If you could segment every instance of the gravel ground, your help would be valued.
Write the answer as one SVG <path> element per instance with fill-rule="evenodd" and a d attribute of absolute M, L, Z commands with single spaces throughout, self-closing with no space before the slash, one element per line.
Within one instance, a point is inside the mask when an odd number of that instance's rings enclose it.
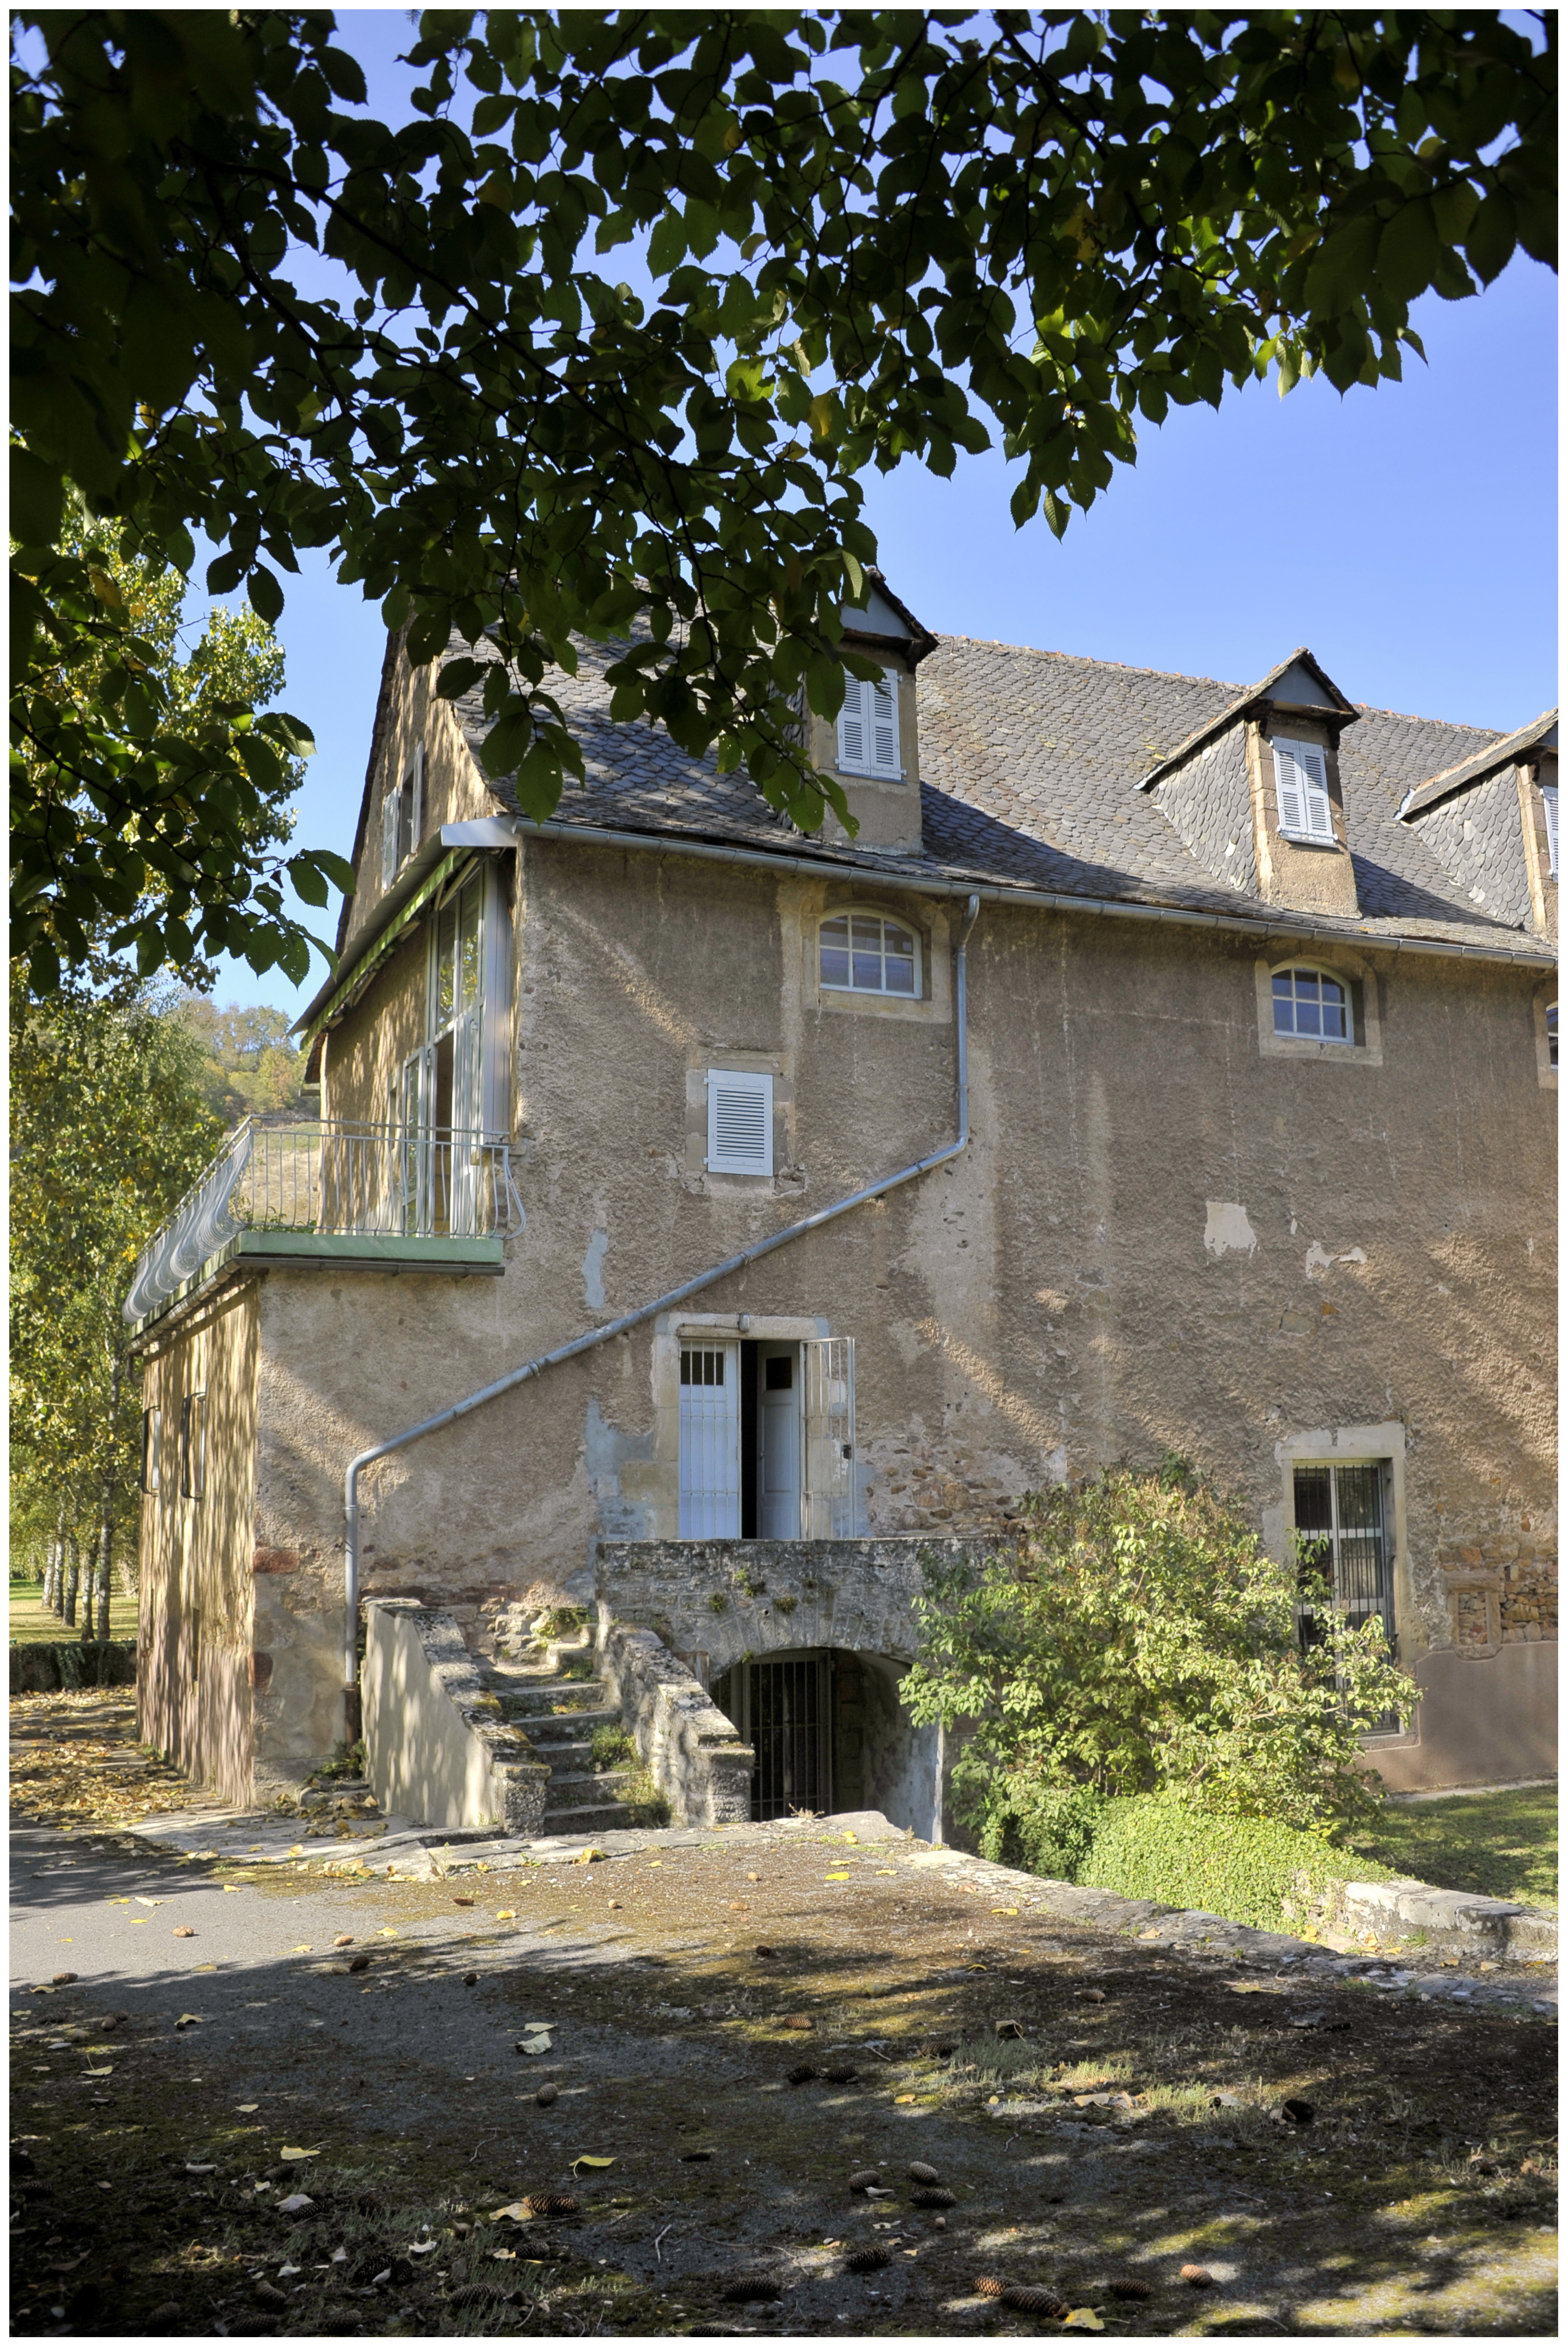
<path fill-rule="evenodd" d="M 327 1881 L 287 1868 L 173 1859 L 98 1826 L 74 1833 L 18 1819 L 13 1840 L 13 2301 L 17 2335 L 1025 2335 L 1097 2327 L 1124 2335 L 1554 2335 L 1554 2021 L 1524 2006 L 1481 2009 L 1120 1938 L 967 1888 L 904 1838 L 849 1840 L 829 1819 L 772 1836 L 660 1840 L 593 1865 L 552 1862 L 428 1882 Z M 1035 2289 L 1055 2316 L 978 2291 L 979 2281 Z M 934 2168 L 951 2201 L 922 2205 L 909 2163 Z M 103 1740 L 111 1707 L 80 1698 L 82 1729 Z M 575 2200 L 576 2212 L 528 2213 L 528 2195 Z M 36 1818 L 49 1809 L 36 1778 L 22 1795 Z M 747 2281 L 780 2296 L 725 2297 Z"/>

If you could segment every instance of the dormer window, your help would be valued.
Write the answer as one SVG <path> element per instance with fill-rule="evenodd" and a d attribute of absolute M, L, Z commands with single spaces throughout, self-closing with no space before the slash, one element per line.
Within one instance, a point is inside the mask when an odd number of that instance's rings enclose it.
<path fill-rule="evenodd" d="M 915 998 L 920 993 L 919 944 L 917 937 L 899 924 L 878 914 L 848 912 L 823 920 L 818 931 L 820 983 L 825 989 Z"/>
<path fill-rule="evenodd" d="M 837 722 L 836 764 L 840 772 L 882 779 L 901 780 L 903 773 L 899 741 L 897 681 L 894 674 L 876 682 L 865 682 L 845 673 L 845 697 Z"/>
<path fill-rule="evenodd" d="M 1328 794 L 1326 753 L 1318 743 L 1277 736 L 1273 742 L 1278 827 L 1281 835 L 1288 838 L 1333 845 L 1335 837 L 1331 800 Z"/>
<path fill-rule="evenodd" d="M 1272 978 L 1274 1031 L 1277 1037 L 1352 1044 L 1355 1040 L 1350 1000 L 1347 986 L 1327 973 L 1308 967 L 1275 971 Z"/>

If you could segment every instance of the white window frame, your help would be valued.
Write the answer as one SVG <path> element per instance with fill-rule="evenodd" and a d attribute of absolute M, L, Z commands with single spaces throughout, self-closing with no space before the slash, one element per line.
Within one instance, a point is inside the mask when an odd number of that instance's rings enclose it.
<path fill-rule="evenodd" d="M 1327 750 L 1320 744 L 1281 735 L 1272 739 L 1278 831 L 1283 838 L 1313 845 L 1337 845 L 1332 804 L 1327 783 Z M 1298 816 L 1291 813 L 1291 802 L 1296 803 Z"/>
<path fill-rule="evenodd" d="M 1269 993 L 1274 1036 L 1279 1041 L 1301 1041 L 1337 1048 L 1356 1047 L 1356 1006 L 1353 982 L 1341 973 L 1320 965 L 1294 958 L 1271 969 Z M 1343 998 L 1348 1031 L 1342 1036 L 1306 1034 L 1295 1027 L 1283 1031 L 1277 1026 L 1277 1004 L 1280 999 L 1274 993 L 1274 982 L 1283 976 L 1294 979 L 1297 972 L 1337 986 Z M 1294 988 L 1290 999 L 1294 1009 L 1296 999 Z"/>
<path fill-rule="evenodd" d="M 383 805 L 382 887 L 389 887 L 420 844 L 424 824 L 425 752 L 422 745 L 415 745 L 409 766 L 396 790 L 388 790 Z"/>
<path fill-rule="evenodd" d="M 707 1142 L 706 1163 L 708 1172 L 771 1178 L 774 1168 L 774 1076 L 770 1073 L 711 1067 L 706 1071 Z M 727 1136 L 723 1128 L 729 1119 L 724 1103 L 747 1095 L 760 1103 L 760 1148 L 747 1154 L 722 1145 Z"/>
<path fill-rule="evenodd" d="M 916 1002 L 922 999 L 924 978 L 920 933 L 909 922 L 876 906 L 831 907 L 819 917 L 815 929 L 816 980 L 824 991 L 837 993 L 856 993 L 898 1002 Z M 913 946 L 913 990 L 907 994 L 882 986 L 866 988 L 854 982 L 854 922 L 857 918 L 865 920 L 875 919 L 884 926 L 877 956 L 885 981 L 886 955 L 886 927 L 891 926 L 911 938 Z M 844 920 L 850 924 L 847 947 L 851 976 L 842 983 L 822 976 L 823 932 L 829 921 Z"/>
<path fill-rule="evenodd" d="M 845 698 L 836 723 L 835 762 L 838 772 L 876 779 L 903 781 L 899 719 L 899 676 L 897 671 L 884 671 L 884 682 L 862 681 L 845 671 Z"/>
<path fill-rule="evenodd" d="M 150 1407 L 142 1412 L 142 1433 L 140 1488 L 145 1494 L 157 1494 L 161 1489 L 161 1447 L 163 1413 L 161 1408 Z"/>

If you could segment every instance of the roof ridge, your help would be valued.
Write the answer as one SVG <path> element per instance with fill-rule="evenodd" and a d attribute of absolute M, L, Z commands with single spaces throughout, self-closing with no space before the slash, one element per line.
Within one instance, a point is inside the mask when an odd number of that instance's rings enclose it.
<path fill-rule="evenodd" d="M 1011 644 L 1003 640 L 976 639 L 961 634 L 939 634 L 938 643 L 968 644 L 1027 654 L 1031 657 L 1111 670 L 1122 673 L 1153 677 L 1167 681 L 1209 685 L 1232 693 L 1245 692 L 1247 688 L 1216 678 L 1183 671 L 1165 671 L 1140 665 L 1101 659 L 1095 656 L 1072 654 L 1054 649 Z"/>
<path fill-rule="evenodd" d="M 1507 738 L 1501 729 L 1477 726 L 1465 722 L 1402 712 L 1368 703 L 1355 703 L 1356 708 L 1363 714 L 1387 716 L 1406 723 L 1442 726 L 1448 730 L 1476 733 L 1488 742 Z"/>

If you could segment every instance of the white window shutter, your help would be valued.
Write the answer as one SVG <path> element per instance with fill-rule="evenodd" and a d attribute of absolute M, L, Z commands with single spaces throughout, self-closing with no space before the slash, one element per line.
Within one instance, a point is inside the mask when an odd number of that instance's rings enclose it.
<path fill-rule="evenodd" d="M 1558 794 L 1556 786 L 1542 786 L 1542 794 L 1547 839 L 1550 876 L 1555 880 L 1558 876 Z"/>
<path fill-rule="evenodd" d="M 889 676 L 885 682 L 873 683 L 869 689 L 872 701 L 872 757 L 869 763 L 876 775 L 898 779 L 902 774 L 899 754 L 897 691 L 897 678 Z"/>
<path fill-rule="evenodd" d="M 1332 841 L 1334 837 L 1332 809 L 1327 788 L 1326 756 L 1322 748 L 1316 743 L 1299 743 L 1294 745 L 1297 765 L 1302 774 L 1307 833 L 1312 838 Z"/>
<path fill-rule="evenodd" d="M 1302 783 L 1294 757 L 1294 744 L 1276 740 L 1273 744 L 1278 825 L 1282 833 L 1301 835 L 1306 831 L 1306 819 Z"/>
<path fill-rule="evenodd" d="M 859 773 L 866 771 L 868 761 L 867 754 L 868 717 L 866 703 L 871 689 L 859 680 L 846 674 L 845 698 L 837 722 L 837 764 L 841 771 Z"/>
<path fill-rule="evenodd" d="M 424 824 L 424 798 L 425 756 L 423 745 L 415 750 L 411 778 L 412 802 L 411 836 L 411 852 L 420 845 Z"/>
<path fill-rule="evenodd" d="M 396 874 L 398 860 L 398 842 L 401 794 L 396 789 L 388 789 L 384 802 L 382 841 L 382 884 L 384 887 L 390 886 Z"/>
<path fill-rule="evenodd" d="M 707 1072 L 708 1136 L 708 1169 L 714 1171 L 771 1177 L 774 1170 L 773 1131 L 773 1075 L 711 1069 Z"/>

